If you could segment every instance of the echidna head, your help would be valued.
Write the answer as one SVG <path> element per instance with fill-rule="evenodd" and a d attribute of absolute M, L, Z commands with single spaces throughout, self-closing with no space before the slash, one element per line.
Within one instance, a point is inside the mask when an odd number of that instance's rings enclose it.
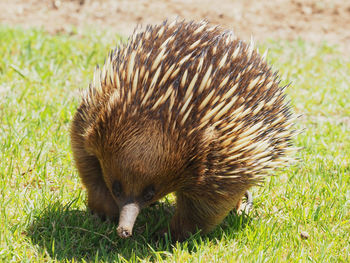
<path fill-rule="evenodd" d="M 135 159 L 129 154 L 125 152 L 122 152 L 111 156 L 110 162 L 101 161 L 101 166 L 106 183 L 111 193 L 119 208 L 119 223 L 117 231 L 120 237 L 125 238 L 131 236 L 134 223 L 138 214 L 142 208 L 157 200 L 163 196 L 160 190 L 162 181 L 163 175 L 154 173 L 156 171 L 150 171 L 148 167 L 142 167 L 143 164 Z M 150 158 L 144 154 L 151 155 L 153 154 L 147 151 L 145 148 L 137 153 L 143 155 L 144 158 Z"/>
<path fill-rule="evenodd" d="M 119 208 L 119 224 L 117 229 L 119 237 L 126 238 L 132 235 L 133 226 L 137 216 L 142 208 L 154 202 L 170 192 L 174 191 L 175 174 L 172 163 L 175 161 L 171 154 L 168 141 L 163 133 L 153 123 L 143 124 L 141 125 L 133 125 L 133 128 L 124 133 L 123 131 L 110 134 L 104 131 L 102 141 L 106 143 L 97 155 L 100 163 L 105 182 Z"/>

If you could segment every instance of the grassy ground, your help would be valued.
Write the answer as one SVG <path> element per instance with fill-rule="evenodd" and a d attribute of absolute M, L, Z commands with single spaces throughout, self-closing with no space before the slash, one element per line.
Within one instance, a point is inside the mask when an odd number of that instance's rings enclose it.
<path fill-rule="evenodd" d="M 86 212 L 85 195 L 73 164 L 68 135 L 70 122 L 78 102 L 78 89 L 87 86 L 96 63 L 102 63 L 106 53 L 120 39 L 116 35 L 64 35 L 52 36 L 39 31 L 0 27 L 0 177 L 0 261 L 85 261 L 174 261 L 208 262 L 221 261 L 250 261 L 254 262 L 277 261 L 350 262 L 350 244 L 350 176 L 350 60 L 345 60 L 333 48 L 326 45 L 314 46 L 301 41 L 291 42 L 268 42 L 263 45 L 270 49 L 269 60 L 279 69 L 286 83 L 292 81 L 293 85 L 288 91 L 296 112 L 304 114 L 297 126 L 306 130 L 296 138 L 296 144 L 305 148 L 299 153 L 300 163 L 270 178 L 263 187 L 254 189 L 255 203 L 254 211 L 248 216 L 237 216 L 232 213 L 212 234 L 202 237 L 195 235 L 186 242 L 171 244 L 169 240 L 154 238 L 155 232 L 166 225 L 169 219 L 170 201 L 166 200 L 155 207 L 147 209 L 139 216 L 132 239 L 120 240 L 115 233 L 116 223 L 103 222 Z M 303 231 L 308 233 L 309 239 L 300 238 Z"/>

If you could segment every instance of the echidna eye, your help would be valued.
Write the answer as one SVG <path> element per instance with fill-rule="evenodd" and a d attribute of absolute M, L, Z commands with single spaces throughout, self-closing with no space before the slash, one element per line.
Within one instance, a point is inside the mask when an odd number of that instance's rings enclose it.
<path fill-rule="evenodd" d="M 116 196 L 114 197 L 120 197 L 122 192 L 122 187 L 120 183 L 121 182 L 115 181 L 112 186 L 112 190 L 114 195 Z"/>
<path fill-rule="evenodd" d="M 144 202 L 145 200 L 146 202 L 152 200 L 155 194 L 155 191 L 153 186 L 149 186 L 144 190 L 143 195 Z"/>

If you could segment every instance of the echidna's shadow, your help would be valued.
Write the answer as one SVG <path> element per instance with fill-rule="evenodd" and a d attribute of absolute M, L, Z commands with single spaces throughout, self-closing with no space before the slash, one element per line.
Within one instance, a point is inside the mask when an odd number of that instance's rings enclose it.
<path fill-rule="evenodd" d="M 139 216 L 134 229 L 134 236 L 129 239 L 120 239 L 115 231 L 117 222 L 103 221 L 91 215 L 88 211 L 84 211 L 73 209 L 68 205 L 64 206 L 59 203 L 55 203 L 42 211 L 38 212 L 29 228 L 27 229 L 27 233 L 33 243 L 39 247 L 39 253 L 47 254 L 52 258 L 59 260 L 70 260 L 74 259 L 79 261 L 84 258 L 87 262 L 98 259 L 98 261 L 118 261 L 122 258 L 127 260 L 132 259 L 153 259 L 166 258 L 166 255 L 173 252 L 174 245 L 178 248 L 184 249 L 190 252 L 195 252 L 199 245 L 197 244 L 210 242 L 215 239 L 220 239 L 224 237 L 230 238 L 234 238 L 236 234 L 248 224 L 250 220 L 248 216 L 242 215 L 238 216 L 232 213 L 227 217 L 223 224 L 212 233 L 206 237 L 202 237 L 197 233 L 183 243 L 176 244 L 169 241 L 166 237 L 157 235 L 157 232 L 167 227 L 170 220 L 173 208 L 169 203 L 159 203 L 152 207 L 143 210 Z"/>

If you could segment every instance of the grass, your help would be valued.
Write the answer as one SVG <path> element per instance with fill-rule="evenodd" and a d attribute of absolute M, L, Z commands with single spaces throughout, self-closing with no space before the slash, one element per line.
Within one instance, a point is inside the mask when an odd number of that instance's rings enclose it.
<path fill-rule="evenodd" d="M 305 131 L 295 139 L 296 144 L 305 148 L 298 154 L 301 160 L 297 165 L 278 172 L 276 177 L 269 178 L 263 187 L 254 189 L 255 204 L 254 211 L 248 216 L 236 216 L 232 212 L 212 234 L 202 237 L 197 234 L 182 243 L 172 243 L 167 239 L 156 238 L 156 231 L 167 225 L 170 217 L 171 203 L 167 198 L 156 206 L 144 210 L 138 219 L 133 239 L 120 240 L 116 233 L 116 223 L 103 222 L 87 213 L 85 203 L 85 195 L 73 164 L 68 135 L 70 122 L 79 100 L 78 90 L 87 86 L 97 62 L 101 64 L 107 51 L 113 47 L 120 37 L 112 34 L 92 34 L 50 35 L 38 30 L 25 30 L 1 26 L 0 31 L 0 143 L 0 262 L 21 261 L 84 261 L 121 262 L 134 261 L 209 262 L 221 261 L 262 262 L 274 261 L 303 262 L 350 262 L 350 188 L 350 61 L 345 59 L 336 49 L 325 44 L 314 45 L 300 41 L 291 42 L 277 41 L 265 42 L 263 48 L 270 48 L 269 60 L 280 72 L 285 83 L 294 83 L 288 90 L 295 112 L 304 114 L 297 125 Z M 302 239 L 300 235 L 302 231 L 309 233 L 309 239 Z"/>

